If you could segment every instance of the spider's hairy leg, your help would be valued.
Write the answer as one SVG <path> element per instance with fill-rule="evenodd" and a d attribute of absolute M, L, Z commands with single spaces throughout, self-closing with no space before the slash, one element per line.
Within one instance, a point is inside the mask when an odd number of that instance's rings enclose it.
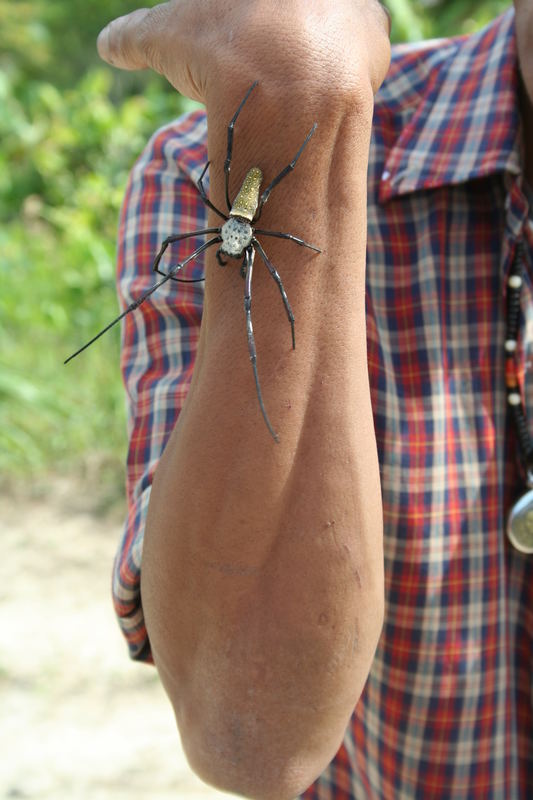
<path fill-rule="evenodd" d="M 229 218 L 215 206 L 210 200 L 207 195 L 205 188 L 203 184 L 203 179 L 207 170 L 209 166 L 210 162 L 208 161 L 205 166 L 198 180 L 197 185 L 198 190 L 200 194 L 201 198 L 205 205 L 215 212 L 219 216 L 226 221 Z"/>
<path fill-rule="evenodd" d="M 226 157 L 224 165 L 225 179 L 225 192 L 228 211 L 231 211 L 232 204 L 231 204 L 229 196 L 229 176 L 231 167 L 233 142 L 234 125 L 243 107 L 251 93 L 258 83 L 257 79 L 248 89 L 236 112 L 228 125 L 227 134 L 227 148 Z"/>
<path fill-rule="evenodd" d="M 310 244 L 304 240 L 292 234 L 275 231 L 266 230 L 254 228 L 254 233 L 256 234 L 274 237 L 289 240 L 294 242 L 301 246 L 308 248 L 318 253 L 322 253 L 322 250 L 319 248 Z"/>
<path fill-rule="evenodd" d="M 222 241 L 221 237 L 215 237 L 199 247 L 182 262 L 174 266 L 167 275 L 151 287 L 145 293 L 135 300 L 120 314 L 90 340 L 65 360 L 63 364 L 66 364 L 85 350 L 110 329 L 128 314 L 136 309 L 152 294 L 161 286 L 169 280 L 180 270 L 201 253 L 213 245 Z"/>
<path fill-rule="evenodd" d="M 286 293 L 280 276 L 276 269 L 267 256 L 259 241 L 254 237 L 253 242 L 266 266 L 279 288 L 288 318 L 291 326 L 292 342 L 292 348 L 295 349 L 295 321 L 293 312 Z"/>
<path fill-rule="evenodd" d="M 248 344 L 249 354 L 252 365 L 259 404 L 264 419 L 268 429 L 275 441 L 279 444 L 279 436 L 274 430 L 267 415 L 262 396 L 259 380 L 256 362 L 256 350 L 251 315 L 252 291 L 252 279 L 254 256 L 254 247 L 250 245 L 246 250 L 244 263 L 245 267 L 245 279 L 244 306 L 246 317 Z"/>
<path fill-rule="evenodd" d="M 160 249 L 153 262 L 152 271 L 161 275 L 165 276 L 168 274 L 159 270 L 159 265 L 162 258 L 169 245 L 178 241 L 195 236 L 197 236 L 220 232 L 220 228 L 214 227 L 194 231 L 183 234 L 173 235 L 166 238 L 162 243 Z M 173 276 L 172 276 L 172 280 L 180 280 Z"/>
<path fill-rule="evenodd" d="M 258 221 L 261 215 L 263 206 L 267 201 L 272 191 L 290 171 L 294 170 L 295 166 L 303 151 L 316 130 L 318 123 L 315 122 L 298 151 L 292 160 L 273 180 L 266 188 L 263 192 L 260 198 L 258 208 L 254 219 L 254 223 Z"/>

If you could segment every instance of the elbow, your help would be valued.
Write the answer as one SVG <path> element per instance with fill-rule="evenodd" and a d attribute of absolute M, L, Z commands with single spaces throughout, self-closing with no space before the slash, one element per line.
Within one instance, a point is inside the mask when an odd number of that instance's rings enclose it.
<path fill-rule="evenodd" d="M 254 800 L 295 800 L 322 774 L 341 746 L 343 736 L 368 676 L 383 623 L 382 604 L 376 600 L 372 614 L 368 614 L 364 628 L 356 641 L 358 655 L 347 669 L 334 667 L 336 659 L 343 663 L 344 652 L 334 654 L 329 648 L 327 658 L 314 660 L 320 647 L 316 644 L 297 667 L 284 674 L 280 666 L 272 671 L 275 681 L 264 680 L 268 667 L 262 672 L 254 665 L 253 669 L 233 662 L 229 673 L 216 657 L 195 665 L 193 681 L 185 689 L 183 683 L 168 679 L 168 673 L 159 668 L 177 719 L 184 752 L 193 771 L 205 782 L 220 790 Z M 284 661 L 290 661 L 290 653 L 285 652 Z M 350 654 L 354 645 L 350 639 Z M 296 648 L 299 654 L 306 648 Z"/>
<path fill-rule="evenodd" d="M 377 613 L 373 625 L 367 632 L 370 646 L 348 678 L 335 670 L 323 678 L 318 688 L 313 686 L 302 693 L 305 671 L 301 669 L 296 680 L 293 674 L 288 678 L 277 672 L 277 686 L 263 694 L 257 673 L 249 673 L 230 690 L 231 677 L 225 675 L 222 681 L 215 678 L 201 682 L 203 690 L 188 692 L 178 691 L 170 698 L 176 715 L 184 752 L 193 771 L 205 782 L 220 790 L 254 800 L 295 800 L 322 774 L 341 746 L 343 736 L 366 680 L 381 628 L 381 614 Z M 295 688 L 292 692 L 287 689 L 289 682 Z M 308 671 L 317 674 L 318 668 Z"/>
<path fill-rule="evenodd" d="M 290 695 L 280 686 L 266 696 L 257 697 L 259 685 L 251 679 L 241 686 L 238 692 L 227 694 L 220 688 L 191 696 L 173 702 L 184 751 L 192 769 L 202 780 L 220 790 L 255 800 L 295 800 L 322 774 L 337 752 L 368 673 L 366 669 L 358 678 L 356 687 L 339 687 L 339 694 L 346 695 L 341 703 L 327 690 L 321 700 L 320 695 L 300 697 L 297 703 L 292 704 Z"/>
<path fill-rule="evenodd" d="M 322 763 L 306 755 L 299 754 L 279 756 L 265 749 L 252 745 L 253 752 L 242 753 L 242 747 L 236 735 L 227 736 L 224 741 L 213 742 L 214 737 L 212 731 L 200 741 L 191 742 L 183 737 L 183 746 L 192 770 L 206 783 L 221 791 L 230 793 L 254 800 L 293 800 L 302 794 L 319 776 L 336 753 L 328 754 Z"/>

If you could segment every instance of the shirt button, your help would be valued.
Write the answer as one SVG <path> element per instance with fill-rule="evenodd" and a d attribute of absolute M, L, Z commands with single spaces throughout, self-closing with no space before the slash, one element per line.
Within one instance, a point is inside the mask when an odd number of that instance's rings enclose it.
<path fill-rule="evenodd" d="M 387 181 L 390 179 L 391 175 L 391 174 L 389 170 L 385 170 L 382 174 L 382 181 Z"/>

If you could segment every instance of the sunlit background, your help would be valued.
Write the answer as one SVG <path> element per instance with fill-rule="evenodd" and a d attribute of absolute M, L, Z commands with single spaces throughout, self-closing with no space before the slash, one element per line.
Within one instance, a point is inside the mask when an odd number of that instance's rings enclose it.
<path fill-rule="evenodd" d="M 94 43 L 98 32 L 108 20 L 137 7 L 123 0 L 0 0 L 0 526 L 2 546 L 0 575 L 0 798 L 108 799 L 221 798 L 191 775 L 179 750 L 172 715 L 151 668 L 129 663 L 110 608 L 109 589 L 111 563 L 123 516 L 123 465 L 126 444 L 124 403 L 118 368 L 118 329 L 66 368 L 62 360 L 115 316 L 114 261 L 117 220 L 128 172 L 152 131 L 192 106 L 155 75 L 116 72 L 99 62 Z M 489 21 L 511 4 L 502 0 L 389 0 L 395 42 L 470 33 Z"/>

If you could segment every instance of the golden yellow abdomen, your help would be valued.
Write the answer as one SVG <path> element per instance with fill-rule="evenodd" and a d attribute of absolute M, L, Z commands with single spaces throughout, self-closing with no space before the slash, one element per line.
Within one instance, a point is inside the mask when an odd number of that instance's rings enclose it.
<path fill-rule="evenodd" d="M 259 192 L 263 176 L 261 170 L 257 167 L 252 167 L 248 172 L 234 201 L 230 212 L 230 216 L 237 216 L 252 221 L 257 210 L 259 199 Z"/>

